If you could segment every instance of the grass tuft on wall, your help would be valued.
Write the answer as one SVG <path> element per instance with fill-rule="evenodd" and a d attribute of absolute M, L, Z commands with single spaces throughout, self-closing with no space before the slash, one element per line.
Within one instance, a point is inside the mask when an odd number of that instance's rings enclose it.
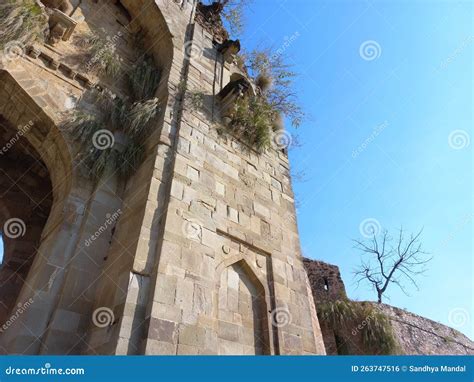
<path fill-rule="evenodd" d="M 127 75 L 132 97 L 136 100 L 146 100 L 155 96 L 155 92 L 159 84 L 160 78 L 160 72 L 154 65 L 153 60 L 149 55 L 145 55 L 137 62 L 133 70 Z"/>
<path fill-rule="evenodd" d="M 273 125 L 276 115 L 275 111 L 264 98 L 260 97 L 245 96 L 237 99 L 234 105 L 234 108 L 230 116 L 231 120 L 229 128 L 233 134 L 260 152 L 268 148 L 271 144 Z"/>
<path fill-rule="evenodd" d="M 360 335 L 366 351 L 375 354 L 389 355 L 398 353 L 398 344 L 394 336 L 390 320 L 382 313 L 376 310 L 372 304 L 367 302 L 358 302 L 345 299 L 322 303 L 317 305 L 317 311 L 318 317 L 321 322 L 326 322 L 334 331 L 336 336 L 345 339 L 349 344 L 356 335 Z"/>
<path fill-rule="evenodd" d="M 135 97 L 142 97 L 154 95 L 159 82 L 158 71 L 143 67 L 143 61 L 140 61 L 129 75 L 130 78 L 134 78 L 136 88 L 130 99 L 125 100 L 105 90 L 96 94 L 96 106 L 98 110 L 89 114 L 82 111 L 76 111 L 71 119 L 64 124 L 66 130 L 79 145 L 79 160 L 82 165 L 84 175 L 97 181 L 107 174 L 118 174 L 122 179 L 126 179 L 136 171 L 143 160 L 145 149 L 144 143 L 146 138 L 150 133 L 152 121 L 157 117 L 160 107 L 158 98 L 136 99 Z M 109 131 L 109 135 L 114 137 L 114 145 L 101 150 L 93 144 L 94 134 L 102 130 Z M 151 65 L 151 61 L 147 61 L 146 65 Z M 147 80 L 147 85 L 141 82 Z"/>
<path fill-rule="evenodd" d="M 45 40 L 49 33 L 48 17 L 41 7 L 33 0 L 3 0 L 0 4 L 0 50 L 4 50 L 9 44 L 22 45 L 34 42 L 36 40 Z"/>
<path fill-rule="evenodd" d="M 91 32 L 83 36 L 78 36 L 77 40 L 80 47 L 87 48 L 89 53 L 87 59 L 83 64 L 85 70 L 89 71 L 93 71 L 100 75 L 106 75 L 111 78 L 115 78 L 118 77 L 122 69 L 122 62 L 120 56 L 116 50 L 116 44 L 114 40 L 106 35 L 105 29 L 101 29 L 101 33 Z"/>

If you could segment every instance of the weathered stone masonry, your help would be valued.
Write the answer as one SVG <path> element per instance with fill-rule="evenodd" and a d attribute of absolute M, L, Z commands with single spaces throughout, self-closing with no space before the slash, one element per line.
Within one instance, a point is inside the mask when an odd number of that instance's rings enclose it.
<path fill-rule="evenodd" d="M 320 261 L 303 258 L 305 268 L 307 272 L 315 301 L 319 303 L 326 301 L 332 301 L 343 298 L 346 298 L 346 292 L 344 283 L 340 274 L 339 268 L 335 265 L 329 264 Z"/>
<path fill-rule="evenodd" d="M 101 5 L 91 0 L 72 2 L 78 22 L 71 38 L 89 28 L 103 28 L 111 37 L 122 31 L 117 43 L 125 58 L 131 50 L 133 33 L 138 29 L 145 37 L 145 47 L 163 73 L 156 96 L 161 100 L 162 110 L 146 148 L 146 160 L 126 183 L 115 177 L 105 179 L 96 187 L 78 171 L 75 161 L 76 144 L 61 130 L 61 119 L 71 100 L 82 100 L 94 82 L 121 93 L 120 80 L 112 83 L 83 72 L 68 56 L 74 45 L 61 39 L 53 48 L 40 44 L 35 45 L 35 54 L 4 63 L 0 73 L 0 113 L 12 130 L 23 121 L 34 120 L 34 128 L 25 136 L 47 167 L 53 191 L 53 204 L 31 267 L 16 300 L 18 304 L 31 298 L 35 302 L 0 336 L 0 344 L 7 353 L 58 354 L 325 354 L 312 296 L 300 253 L 288 159 L 285 153 L 271 149 L 260 155 L 230 136 L 219 135 L 219 93 L 228 83 L 244 76 L 222 48 L 223 41 L 194 21 L 195 5 L 190 1 L 121 0 L 119 7 L 108 1 Z M 90 245 L 84 244 L 116 210 L 121 210 L 120 218 Z M 193 107 L 188 101 L 193 92 L 204 93 L 204 108 Z M 107 312 L 112 319 L 105 326 L 97 323 L 97 312 Z M 47 56 L 59 64 L 54 66 L 41 58 Z M 48 98 L 54 88 L 55 99 Z"/>

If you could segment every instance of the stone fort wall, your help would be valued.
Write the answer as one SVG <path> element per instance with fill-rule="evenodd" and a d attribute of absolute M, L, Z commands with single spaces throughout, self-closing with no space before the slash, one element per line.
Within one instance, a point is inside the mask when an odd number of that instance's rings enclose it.
<path fill-rule="evenodd" d="M 242 72 L 222 50 L 222 42 L 209 29 L 195 22 L 196 5 L 193 1 L 133 0 L 96 2 L 85 0 L 71 2 L 77 24 L 67 40 L 60 38 L 54 46 L 36 44 L 23 56 L 3 63 L 0 111 L 10 130 L 24 121 L 33 120 L 35 128 L 24 136 L 39 154 L 50 174 L 55 198 L 33 262 L 16 301 L 33 301 L 0 336 L 0 344 L 5 353 L 48 354 L 325 354 L 311 291 L 301 257 L 287 154 L 273 148 L 260 155 L 234 137 L 217 133 L 221 122 L 219 92 L 233 80 L 242 78 Z M 72 106 L 93 113 L 93 105 L 88 102 L 87 93 L 98 85 L 122 95 L 124 88 L 120 80 L 113 81 L 85 72 L 74 58 L 74 38 L 92 28 L 104 30 L 115 43 L 125 63 L 132 66 L 135 52 L 133 36 L 138 29 L 145 37 L 145 51 L 152 55 L 162 74 L 156 95 L 161 101 L 160 115 L 146 144 L 145 160 L 127 182 L 111 175 L 96 185 L 79 172 L 76 158 L 77 144 L 61 127 L 65 114 Z M 203 108 L 194 107 L 190 102 L 193 92 L 203 93 Z M 120 216 L 109 224 L 110 216 Z"/>

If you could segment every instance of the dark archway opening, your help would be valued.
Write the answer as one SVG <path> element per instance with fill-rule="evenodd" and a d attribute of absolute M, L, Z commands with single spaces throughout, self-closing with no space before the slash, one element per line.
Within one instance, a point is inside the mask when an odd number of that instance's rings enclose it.
<path fill-rule="evenodd" d="M 39 155 L 25 137 L 29 130 L 35 128 L 33 123 L 15 128 L 0 114 L 0 231 L 3 242 L 3 257 L 0 269 L 0 325 L 4 323 L 11 315 L 20 292 L 25 285 L 25 281 L 34 259 L 37 254 L 43 230 L 51 210 L 52 202 L 52 187 L 49 172 Z"/>

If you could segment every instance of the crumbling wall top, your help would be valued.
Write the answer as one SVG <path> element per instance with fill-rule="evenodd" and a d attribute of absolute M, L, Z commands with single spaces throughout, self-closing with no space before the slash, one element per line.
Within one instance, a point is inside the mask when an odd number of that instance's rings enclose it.
<path fill-rule="evenodd" d="M 307 272 L 316 303 L 319 303 L 327 301 L 333 301 L 346 298 L 346 292 L 344 283 L 341 277 L 339 269 L 337 266 L 319 261 L 304 258 L 303 260 L 304 266 Z"/>
<path fill-rule="evenodd" d="M 223 10 L 224 5 L 220 2 L 213 2 L 212 4 L 206 5 L 201 2 L 199 2 L 196 9 L 196 14 L 195 18 L 198 23 L 205 29 L 213 35 L 216 40 L 221 43 L 228 40 L 229 36 L 227 31 L 223 25 L 221 14 Z"/>

